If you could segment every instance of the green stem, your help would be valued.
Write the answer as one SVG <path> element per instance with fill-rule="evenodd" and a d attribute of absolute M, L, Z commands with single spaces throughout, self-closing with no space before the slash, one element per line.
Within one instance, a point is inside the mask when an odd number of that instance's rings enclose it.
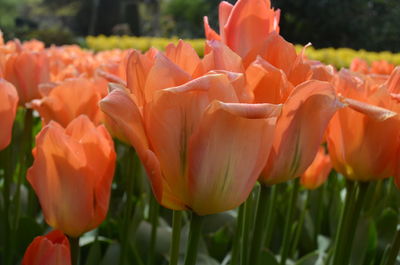
<path fill-rule="evenodd" d="M 275 210 L 276 201 L 277 197 L 276 186 L 272 186 L 274 187 L 271 187 L 271 194 L 269 199 L 267 216 L 268 216 L 266 223 L 265 230 L 266 230 L 265 234 L 264 246 L 265 248 L 269 248 L 270 242 L 272 238 L 273 232 L 273 228 L 275 221 Z"/>
<path fill-rule="evenodd" d="M 346 200 L 344 209 L 340 224 L 338 237 L 336 240 L 335 245 L 333 265 L 337 265 L 348 264 L 350 257 L 353 239 L 355 234 L 356 226 L 364 204 L 366 194 L 368 189 L 369 183 L 359 183 L 359 185 L 350 181 L 348 183 L 348 193 L 346 196 Z"/>
<path fill-rule="evenodd" d="M 199 241 L 201 234 L 201 230 L 203 221 L 203 217 L 202 216 L 198 216 L 197 214 L 193 212 L 192 214 L 192 218 L 190 222 L 190 227 L 189 236 L 186 254 L 184 265 L 194 265 L 196 264 L 197 256 L 197 250 Z"/>
<path fill-rule="evenodd" d="M 243 245 L 242 240 L 242 228 L 244 220 L 244 213 L 245 203 L 242 203 L 239 207 L 238 212 L 236 228 L 235 236 L 234 238 L 232 250 L 231 259 L 230 265 L 235 265 L 239 264 L 240 258 L 240 246 L 242 246 Z"/>
<path fill-rule="evenodd" d="M 70 243 L 71 259 L 71 265 L 79 265 L 80 245 L 79 247 L 79 237 L 68 237 Z"/>
<path fill-rule="evenodd" d="M 151 231 L 151 237 L 150 241 L 149 254 L 147 262 L 148 265 L 152 265 L 154 264 L 155 254 L 155 249 L 157 237 L 158 218 L 159 216 L 159 205 L 153 195 L 151 195 L 150 202 L 150 216 L 149 216 L 152 228 Z"/>
<path fill-rule="evenodd" d="M 345 247 L 343 263 L 340 264 L 349 264 L 350 257 L 352 252 L 352 247 L 356 230 L 359 218 L 364 207 L 365 201 L 369 186 L 371 182 L 359 182 L 358 185 L 358 192 L 356 202 L 353 211 L 352 217 L 350 221 L 350 225 L 346 234 L 347 234 L 346 238 L 344 242 Z"/>
<path fill-rule="evenodd" d="M 253 210 L 252 207 L 254 204 L 253 199 L 254 201 L 253 194 L 252 192 L 249 197 L 244 204 L 244 209 L 243 213 L 244 217 L 241 229 L 240 236 L 240 237 L 242 241 L 240 245 L 240 263 L 241 265 L 245 265 L 248 259 L 249 233 L 250 235 L 251 227 Z"/>
<path fill-rule="evenodd" d="M 294 182 L 292 189 L 291 194 L 288 210 L 285 222 L 283 238 L 283 241 L 281 251 L 281 257 L 280 264 L 282 265 L 286 264 L 286 260 L 288 256 L 290 248 L 290 238 L 291 232 L 292 218 L 296 205 L 300 183 L 299 185 L 299 178 L 296 178 Z"/>
<path fill-rule="evenodd" d="M 173 219 L 172 224 L 173 228 L 172 233 L 172 240 L 170 254 L 170 265 L 178 265 L 179 255 L 180 239 L 181 229 L 182 215 L 182 211 L 178 211 L 174 210 L 173 213 Z"/>
<path fill-rule="evenodd" d="M 256 217 L 255 225 L 253 233 L 252 241 L 249 260 L 247 264 L 258 265 L 259 259 L 265 239 L 266 231 L 264 230 L 268 214 L 268 200 L 270 193 L 270 187 L 263 185 L 261 185 L 258 203 Z"/>
<path fill-rule="evenodd" d="M 10 221 L 9 217 L 10 201 L 10 194 L 11 176 L 10 163 L 9 159 L 10 155 L 10 146 L 0 153 L 0 162 L 3 162 L 4 176 L 3 196 L 4 206 L 4 242 L 11 242 L 10 241 Z M 10 248 L 10 244 L 5 243 L 4 250 L 3 260 L 5 265 L 11 264 L 12 258 Z"/>
<path fill-rule="evenodd" d="M 395 236 L 388 252 L 386 262 L 384 265 L 393 265 L 396 263 L 396 259 L 399 253 L 400 247 L 400 229 L 397 229 Z"/>
<path fill-rule="evenodd" d="M 311 191 L 309 189 L 307 192 L 306 202 L 305 200 L 298 224 L 295 235 L 294 236 L 291 253 L 292 255 L 293 256 L 296 252 L 300 238 L 303 227 L 305 217 L 306 211 L 307 213 L 307 208 L 309 204 L 310 200 L 310 195 Z"/>
<path fill-rule="evenodd" d="M 26 175 L 26 171 L 28 164 L 31 160 L 32 137 L 33 121 L 33 114 L 31 109 L 27 109 L 25 113 L 24 122 L 23 138 L 21 144 L 21 153 L 22 151 L 21 159 L 19 162 L 19 167 L 18 176 L 15 194 L 14 196 L 15 214 L 13 226 L 13 231 L 17 231 L 19 223 L 20 211 L 20 196 L 21 186 L 23 181 L 23 177 Z"/>
<path fill-rule="evenodd" d="M 134 185 L 134 177 L 137 173 L 137 170 L 136 170 L 138 162 L 137 163 L 138 158 L 135 155 L 134 149 L 131 146 L 128 151 L 127 160 L 124 162 L 128 165 L 125 171 L 124 177 L 127 181 L 125 210 L 123 218 L 123 230 L 121 236 L 121 246 L 120 259 L 119 264 L 121 265 L 126 264 L 127 251 L 129 247 L 128 241 L 130 233 L 129 234 L 130 222 L 132 217 L 134 205 L 134 201 L 132 197 L 133 193 Z"/>
<path fill-rule="evenodd" d="M 324 213 L 325 208 L 324 207 L 324 200 L 327 189 L 327 184 L 323 184 L 319 189 L 317 195 L 317 212 L 316 216 L 317 216 L 315 224 L 316 224 L 315 227 L 314 240 L 316 247 L 318 244 L 318 236 L 321 232 L 322 228 L 322 224 Z M 333 194 L 338 194 L 340 191 L 336 189 L 337 185 L 337 180 L 333 183 L 335 184 L 332 190 Z"/>

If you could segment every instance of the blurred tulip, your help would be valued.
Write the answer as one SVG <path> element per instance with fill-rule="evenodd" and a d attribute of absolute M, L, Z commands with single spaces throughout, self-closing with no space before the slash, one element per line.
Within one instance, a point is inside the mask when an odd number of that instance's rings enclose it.
<path fill-rule="evenodd" d="M 368 181 L 386 178 L 394 175 L 395 166 L 397 162 L 396 153 L 399 146 L 400 128 L 398 113 L 400 113 L 400 104 L 393 96 L 399 93 L 400 87 L 397 81 L 400 75 L 400 68 L 393 72 L 390 79 L 383 85 L 375 84 L 373 80 L 361 75 L 350 72 L 346 70 L 341 70 L 337 75 L 335 81 L 335 85 L 338 92 L 344 97 L 346 97 L 345 102 L 352 108 L 343 108 L 336 113 L 331 122 L 327 134 L 328 148 L 334 168 L 346 177 L 352 180 L 364 181 Z"/>
<path fill-rule="evenodd" d="M 68 79 L 58 85 L 44 87 L 40 88 L 42 99 L 33 100 L 30 105 L 34 109 L 38 111 L 44 123 L 47 124 L 52 120 L 58 122 L 61 126 L 65 127 L 75 118 L 83 114 L 87 116 L 93 123 L 98 124 L 101 118 L 101 113 L 97 103 L 101 98 L 100 92 L 98 89 L 99 83 L 94 80 L 90 80 L 85 78 L 77 78 L 75 79 Z"/>
<path fill-rule="evenodd" d="M 22 265 L 71 265 L 70 249 L 70 245 L 68 239 L 62 232 L 58 230 L 54 230 L 46 235 L 36 237 L 33 241 L 28 247 L 26 251 L 22 261 Z"/>
<path fill-rule="evenodd" d="M 155 195 L 160 204 L 170 209 L 179 210 L 189 209 L 200 215 L 206 215 L 233 209 L 242 203 L 248 196 L 253 187 L 269 153 L 276 120 L 280 112 L 280 106 L 267 104 L 245 104 L 239 103 L 238 97 L 230 80 L 226 74 L 219 73 L 202 76 L 180 86 L 139 91 L 140 86 L 133 86 L 131 90 L 116 87 L 100 104 L 101 108 L 118 126 L 128 140 L 135 148 L 147 171 Z M 135 74 L 146 71 L 142 62 L 136 70 Z M 144 94 L 145 101 L 137 100 L 137 94 Z M 135 85 L 145 83 L 136 77 Z M 158 72 L 158 80 L 162 81 L 163 72 Z M 133 77 L 128 76 L 128 85 L 133 83 L 129 81 Z M 175 73 L 167 79 L 172 81 Z M 170 72 L 176 68 L 170 68 Z"/>
<path fill-rule="evenodd" d="M 280 10 L 274 11 L 271 7 L 270 0 L 238 0 L 234 6 L 225 1 L 221 2 L 219 6 L 219 15 L 220 35 L 210 28 L 207 17 L 204 18 L 204 22 L 205 32 L 207 40 L 220 40 L 243 58 L 255 47 L 259 47 L 271 32 L 275 32 L 279 33 L 279 24 Z"/>
<path fill-rule="evenodd" d="M 1 78 L 0 79 L 0 129 L 1 127 L 0 134 L 0 150 L 2 150 L 9 145 L 10 141 L 11 141 L 12 131 L 18 103 L 18 96 L 17 92 L 15 88 L 12 84 Z"/>
<path fill-rule="evenodd" d="M 27 177 L 39 199 L 46 222 L 51 226 L 62 231 L 72 237 L 77 237 L 84 233 L 97 227 L 104 219 L 107 213 L 109 201 L 111 184 L 114 172 L 116 155 L 114 151 L 113 141 L 107 131 L 102 125 L 97 127 L 83 114 L 71 122 L 65 129 L 55 122 L 51 122 L 37 135 L 33 166 L 28 170 Z"/>
<path fill-rule="evenodd" d="M 300 179 L 302 186 L 308 189 L 315 189 L 322 185 L 327 179 L 329 174 L 332 169 L 332 165 L 329 156 L 325 153 L 325 149 L 321 146 L 318 151 L 314 160 L 304 173 L 302 174 Z"/>
<path fill-rule="evenodd" d="M 8 58 L 5 64 L 4 74 L 4 78 L 13 84 L 16 88 L 20 99 L 19 104 L 23 106 L 32 100 L 40 98 L 39 85 L 50 81 L 49 62 L 46 54 L 44 51 L 40 52 L 32 52 L 23 50 L 12 55 Z"/>

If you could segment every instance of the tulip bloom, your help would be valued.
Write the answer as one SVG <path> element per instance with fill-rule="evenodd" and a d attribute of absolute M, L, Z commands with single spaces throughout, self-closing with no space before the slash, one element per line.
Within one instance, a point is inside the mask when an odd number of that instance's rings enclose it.
<path fill-rule="evenodd" d="M 33 100 L 30 106 L 34 109 L 38 111 L 43 120 L 44 124 L 48 124 L 51 120 L 55 121 L 65 128 L 75 118 L 82 114 L 86 115 L 96 124 L 100 123 L 101 113 L 98 106 L 98 102 L 101 98 L 100 92 L 98 88 L 101 84 L 98 82 L 84 78 L 77 78 L 75 79 L 68 79 L 58 85 L 46 86 L 45 89 L 41 89 L 42 99 Z"/>
<path fill-rule="evenodd" d="M 33 166 L 28 170 L 27 178 L 38 196 L 46 222 L 51 226 L 62 231 L 72 237 L 77 237 L 85 232 L 95 228 L 104 220 L 108 209 L 111 185 L 114 172 L 116 155 L 114 150 L 113 141 L 103 125 L 97 127 L 83 114 L 71 122 L 65 129 L 55 122 L 50 122 L 36 137 L 36 147 L 33 152 L 34 158 Z"/>
<path fill-rule="evenodd" d="M 219 4 L 219 15 L 220 35 L 210 28 L 207 17 L 204 18 L 204 27 L 207 40 L 220 40 L 243 58 L 254 48 L 260 46 L 271 32 L 279 33 L 279 24 L 280 10 L 274 11 L 271 7 L 270 0 L 238 0 L 234 6 L 224 1 Z"/>
<path fill-rule="evenodd" d="M 302 186 L 308 189 L 315 189 L 322 185 L 326 181 L 331 170 L 332 166 L 329 155 L 325 154 L 325 149 L 322 147 L 320 147 L 316 156 L 314 160 L 304 173 L 302 174 L 300 179 Z"/>
<path fill-rule="evenodd" d="M 4 78 L 13 84 L 17 89 L 20 101 L 20 105 L 24 106 L 28 102 L 34 99 L 40 98 L 41 96 L 39 92 L 39 84 L 48 82 L 50 81 L 49 66 L 48 58 L 44 51 L 38 52 L 20 51 L 10 56 L 5 63 Z"/>
<path fill-rule="evenodd" d="M 8 146 L 11 140 L 12 133 L 12 129 L 16 113 L 18 102 L 18 96 L 17 92 L 15 88 L 12 84 L 1 78 L 0 79 L 0 129 L 1 127 L 0 134 L 0 150 L 2 150 Z"/>
<path fill-rule="evenodd" d="M 395 97 L 399 95 L 400 87 L 398 82 L 400 75 L 400 68 L 397 68 L 388 80 L 384 85 L 376 85 L 372 79 L 344 70 L 340 71 L 336 77 L 335 84 L 337 91 L 347 98 L 345 102 L 353 108 L 344 108 L 338 111 L 333 118 L 329 126 L 327 133 L 328 148 L 334 168 L 350 180 L 368 181 L 386 178 L 394 175 L 397 162 L 396 155 L 399 146 L 400 128 L 400 123 L 398 113 L 400 113 L 400 106 L 399 102 Z"/>
<path fill-rule="evenodd" d="M 268 104 L 244 104 L 240 102 L 228 74 L 209 74 L 190 81 L 182 85 L 168 88 L 160 88 L 163 82 L 174 80 L 180 72 L 172 65 L 158 74 L 159 83 L 150 83 L 155 87 L 147 87 L 145 91 L 140 91 L 140 84 L 146 83 L 138 73 L 145 73 L 149 76 L 152 70 L 144 71 L 146 59 L 139 57 L 134 57 L 137 66 L 134 77 L 128 73 L 128 84 L 136 84 L 129 89 L 116 88 L 100 102 L 100 107 L 119 127 L 125 136 L 135 148 L 146 169 L 152 185 L 153 191 L 159 203 L 168 208 L 176 210 L 184 210 L 189 209 L 200 215 L 212 214 L 235 208 L 247 198 L 255 183 L 264 165 L 270 150 L 276 119 L 280 112 L 280 106 Z M 170 74 L 164 81 L 161 77 L 168 70 Z"/>
<path fill-rule="evenodd" d="M 69 242 L 66 236 L 62 232 L 58 230 L 54 230 L 46 235 L 36 237 L 33 241 L 28 247 L 26 251 L 22 261 L 22 265 L 71 265 L 70 248 Z"/>
<path fill-rule="evenodd" d="M 336 96 L 333 86 L 329 83 L 315 80 L 304 82 L 296 86 L 294 81 L 291 82 L 285 71 L 277 67 L 260 57 L 246 69 L 246 77 L 249 86 L 254 95 L 254 101 L 258 103 L 264 103 L 283 104 L 282 113 L 277 122 L 277 127 L 270 156 L 261 176 L 260 180 L 263 184 L 271 185 L 283 182 L 297 177 L 304 172 L 311 163 L 317 152 L 322 140 L 324 133 L 329 121 L 338 108 L 342 106 Z M 286 59 L 277 57 L 274 63 L 276 65 L 281 65 L 284 69 L 287 61 Z M 300 71 L 294 80 L 301 79 Z M 311 74 L 307 70 L 306 75 Z"/>

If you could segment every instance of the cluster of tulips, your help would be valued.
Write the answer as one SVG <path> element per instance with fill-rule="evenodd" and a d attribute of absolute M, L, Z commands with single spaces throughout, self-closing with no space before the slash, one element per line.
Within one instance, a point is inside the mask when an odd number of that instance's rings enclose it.
<path fill-rule="evenodd" d="M 99 241 L 118 241 L 118 255 L 101 264 L 144 264 L 144 258 L 148 264 L 216 264 L 198 254 L 198 248 L 205 248 L 203 239 L 206 219 L 224 212 L 234 219 L 234 231 L 221 260 L 221 264 L 293 264 L 297 258 L 301 264 L 395 264 L 400 245 L 400 234 L 397 230 L 398 205 L 393 207 L 394 216 L 387 243 L 380 247 L 386 251 L 377 254 L 377 237 L 382 236 L 372 225 L 363 225 L 362 219 L 376 208 L 379 215 L 389 202 L 385 194 L 398 194 L 392 182 L 400 186 L 400 70 L 380 61 L 371 66 L 361 60 L 354 61 L 350 69 L 337 70 L 333 67 L 304 57 L 305 47 L 300 53 L 278 33 L 280 11 L 271 8 L 269 0 L 240 0 L 234 5 L 222 1 L 219 7 L 219 34 L 210 27 L 206 16 L 204 22 L 206 38 L 204 57 L 200 58 L 191 45 L 183 41 L 168 45 L 164 53 L 153 48 L 143 54 L 136 50 L 92 52 L 73 46 L 45 48 L 40 41 L 0 41 L 0 169 L 2 196 L 1 200 L 2 264 L 9 265 L 21 260 L 16 251 L 21 235 L 34 233 L 24 216 L 32 216 L 35 224 L 46 224 L 54 230 L 35 238 L 25 250 L 22 265 L 55 264 L 100 264 L 101 247 Z M 321 186 L 326 186 L 328 177 L 333 196 L 328 199 L 328 204 L 339 202 L 337 210 L 334 228 L 327 246 L 304 257 L 298 249 L 300 239 L 310 216 L 311 200 L 320 203 L 319 213 L 324 210 L 327 193 L 325 188 L 316 200 L 311 192 Z M 101 225 L 106 219 L 110 203 L 110 216 L 117 212 L 122 216 L 111 229 L 122 231 L 116 238 L 104 236 L 116 233 L 101 231 Z M 170 238 L 166 255 L 160 257 L 156 252 L 163 226 L 168 228 Z M 132 240 L 142 218 L 148 221 L 148 238 L 142 241 Z M 376 238 L 367 246 L 353 240 L 358 235 L 371 234 L 373 229 Z M 90 250 L 80 255 L 80 249 L 87 245 L 85 233 L 94 229 Z M 316 235 L 312 242 L 320 242 L 324 231 L 320 222 L 312 228 Z M 142 166 L 151 189 L 137 192 L 138 187 L 144 187 Z M 361 262 L 354 262 L 353 251 L 365 253 Z M 138 249 L 145 240 L 148 248 L 143 256 Z M 118 198 L 119 204 L 113 203 L 113 196 Z M 385 204 L 374 207 L 385 198 Z"/>

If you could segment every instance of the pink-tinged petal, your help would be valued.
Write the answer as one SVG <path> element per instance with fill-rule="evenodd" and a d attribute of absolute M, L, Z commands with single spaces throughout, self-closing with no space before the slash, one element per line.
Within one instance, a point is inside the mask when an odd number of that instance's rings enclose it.
<path fill-rule="evenodd" d="M 195 77 L 201 76 L 210 71 L 215 70 L 226 70 L 226 71 L 242 73 L 245 71 L 243 66 L 241 57 L 230 49 L 228 46 L 219 41 L 209 41 L 208 44 L 210 51 L 207 55 L 205 55 L 202 61 L 199 65 L 194 74 Z"/>
<path fill-rule="evenodd" d="M 399 66 L 394 69 L 386 83 L 387 89 L 389 93 L 398 94 L 400 93 L 400 66 Z"/>
<path fill-rule="evenodd" d="M 181 40 L 180 39 L 177 46 L 176 46 L 172 43 L 167 46 L 166 49 L 165 53 L 168 58 L 182 69 L 191 75 L 193 74 L 201 60 L 200 59 L 196 52 L 191 45 Z"/>
<path fill-rule="evenodd" d="M 297 177 L 304 172 L 313 160 L 323 139 L 325 130 L 330 120 L 336 111 L 343 106 L 337 99 L 334 89 L 330 83 L 318 81 L 308 81 L 296 87 L 288 98 L 283 107 L 282 114 L 278 120 L 273 146 L 266 166 L 263 172 L 260 180 L 265 184 L 270 185 L 280 183 Z"/>
<path fill-rule="evenodd" d="M 310 79 L 311 79 L 313 73 L 309 64 L 308 64 L 304 62 L 305 54 L 304 56 L 305 50 L 306 48 L 311 45 L 310 42 L 309 44 L 303 47 L 302 51 L 298 54 L 296 59 L 292 65 L 292 67 L 288 75 L 288 80 L 295 86 L 299 85 L 301 83 Z"/>
<path fill-rule="evenodd" d="M 227 45 L 242 57 L 245 57 L 247 54 L 253 47 L 258 46 L 264 41 L 268 34 L 276 30 L 277 23 L 276 22 L 276 14 L 270 7 L 270 2 L 262 0 L 239 0 L 234 6 L 230 14 L 230 16 L 225 26 L 225 36 Z"/>
<path fill-rule="evenodd" d="M 260 45 L 254 46 L 252 50 L 245 56 L 243 60 L 243 64 L 247 67 L 259 56 L 260 56 L 274 66 L 279 69 L 281 69 L 288 75 L 292 69 L 293 65 L 297 58 L 295 47 L 291 43 L 286 41 L 285 39 L 275 32 L 271 32 L 268 36 Z"/>
<path fill-rule="evenodd" d="M 128 90 L 126 90 L 115 88 L 117 89 L 112 90 L 108 96 L 101 100 L 99 104 L 101 109 L 114 123 L 119 130 L 119 134 L 123 135 L 123 139 L 127 139 L 134 148 L 135 148 L 139 155 L 144 154 L 145 150 L 149 149 L 149 146 L 143 123 L 142 115 L 138 107 L 132 99 L 129 94 Z"/>
<path fill-rule="evenodd" d="M 383 121 L 389 119 L 398 115 L 397 113 L 390 110 L 373 105 L 359 101 L 348 98 L 342 98 L 341 101 L 351 108 L 356 111 L 364 114 L 371 118 L 376 120 L 379 121 Z"/>
<path fill-rule="evenodd" d="M 224 74 L 229 80 L 231 84 L 235 90 L 237 97 L 240 103 L 252 103 L 253 101 L 253 94 L 249 87 L 249 86 L 246 85 L 246 81 L 245 76 L 243 73 L 239 73 L 222 70 L 215 70 L 208 73 L 212 74 L 210 73 Z"/>
<path fill-rule="evenodd" d="M 144 91 L 147 77 L 153 63 L 149 58 L 143 55 L 138 51 L 134 50 L 129 56 L 127 67 L 127 75 L 126 73 L 127 81 L 127 86 L 131 92 L 134 96 L 136 101 L 139 106 L 143 106 L 145 99 Z"/>
<path fill-rule="evenodd" d="M 18 96 L 17 92 L 15 88 L 12 84 L 1 78 L 0 79 L 0 129 L 1 127 L 0 134 L 0 150 L 2 150 L 7 146 L 8 146 L 11 140 L 12 134 L 12 130 L 15 118 L 17 108 L 18 104 Z"/>
<path fill-rule="evenodd" d="M 187 162 L 187 151 L 189 138 L 197 127 L 201 118 L 202 114 L 210 102 L 214 99 L 220 99 L 237 102 L 235 92 L 226 76 L 214 74 L 205 76 L 191 81 L 181 86 L 167 89 L 161 90 L 155 95 L 153 101 L 146 105 L 144 110 L 145 116 L 146 132 L 152 149 L 159 161 L 163 176 L 172 190 L 174 195 L 179 197 L 179 201 L 187 201 L 187 183 L 186 178 L 188 165 Z"/>
<path fill-rule="evenodd" d="M 317 61 L 312 61 L 308 60 L 307 63 L 309 63 L 311 67 L 312 73 L 312 75 L 311 79 L 313 80 L 317 80 L 331 82 L 333 79 L 336 72 L 334 67 L 331 65 L 325 65 Z"/>
<path fill-rule="evenodd" d="M 146 82 L 145 87 L 144 93 L 146 102 L 151 101 L 155 92 L 159 90 L 167 88 L 181 85 L 189 81 L 193 77 L 186 72 L 177 65 L 175 64 L 163 54 L 160 51 L 155 58 L 154 64 L 148 74 Z"/>
<path fill-rule="evenodd" d="M 280 105 L 257 104 L 223 103 L 215 100 L 206 111 L 199 127 L 191 138 L 189 145 L 189 182 L 191 203 L 190 208 L 199 215 L 206 215 L 233 209 L 242 203 L 249 195 L 265 163 L 271 147 L 276 120 L 280 112 Z"/>
<path fill-rule="evenodd" d="M 221 38 L 222 42 L 226 43 L 225 32 L 224 26 L 225 26 L 228 20 L 230 15 L 233 8 L 233 5 L 225 1 L 222 1 L 219 5 L 219 15 L 218 13 L 219 19 L 219 31 L 221 35 Z"/>
<path fill-rule="evenodd" d="M 208 21 L 208 17 L 206 15 L 203 19 L 204 29 L 205 31 L 205 35 L 207 40 L 221 40 L 221 38 L 210 26 Z M 207 54 L 207 49 L 206 52 Z"/>
<path fill-rule="evenodd" d="M 253 92 L 254 96 L 254 103 L 268 103 L 277 104 L 285 102 L 290 93 L 293 89 L 293 85 L 287 80 L 286 75 L 282 70 L 275 67 L 260 57 L 258 57 L 256 61 L 249 66 L 246 71 L 246 76 L 249 89 Z"/>

